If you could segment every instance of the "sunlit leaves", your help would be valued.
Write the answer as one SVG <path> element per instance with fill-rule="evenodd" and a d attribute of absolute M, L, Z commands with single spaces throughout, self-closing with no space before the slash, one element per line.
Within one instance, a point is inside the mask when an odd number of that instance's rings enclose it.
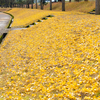
<path fill-rule="evenodd" d="M 1 74 L 1 79 L 7 81 L 1 81 L 0 85 L 1 84 L 3 84 L 1 88 L 2 92 L 0 92 L 0 95 L 5 98 L 11 99 L 15 98 L 20 99 L 30 99 L 49 100 L 47 99 L 56 100 L 62 99 L 67 100 L 71 100 L 69 99 L 75 100 L 80 99 L 78 100 L 84 99 L 88 100 L 92 99 L 96 99 L 100 98 L 100 66 L 100 28 L 99 30 L 100 24 L 100 20 L 99 16 L 83 14 L 82 13 L 68 12 L 64 13 L 58 12 L 51 12 L 56 16 L 52 18 L 49 18 L 46 20 L 36 25 L 25 30 L 15 31 L 10 31 L 5 40 L 1 46 L 0 55 L 0 59 L 2 59 L 0 64 L 3 66 L 0 70 Z M 24 13 L 28 11 L 26 9 L 26 11 Z"/>

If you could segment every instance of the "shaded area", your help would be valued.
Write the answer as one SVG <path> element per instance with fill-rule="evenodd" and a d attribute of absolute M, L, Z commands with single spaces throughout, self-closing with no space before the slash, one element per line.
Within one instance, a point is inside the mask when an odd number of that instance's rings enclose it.
<path fill-rule="evenodd" d="M 5 37 L 6 37 L 7 33 L 3 33 L 3 35 L 1 35 L 0 40 L 0 44 L 2 42 Z"/>
<path fill-rule="evenodd" d="M 95 14 L 95 9 L 93 9 L 93 10 L 88 13 L 92 14 Z"/>

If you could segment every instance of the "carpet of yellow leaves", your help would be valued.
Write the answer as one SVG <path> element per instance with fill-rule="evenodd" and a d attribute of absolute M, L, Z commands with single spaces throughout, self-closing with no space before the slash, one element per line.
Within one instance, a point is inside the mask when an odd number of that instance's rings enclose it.
<path fill-rule="evenodd" d="M 6 11 L 6 12 L 11 14 L 14 15 L 15 19 L 14 17 L 14 23 L 13 21 L 12 27 L 24 27 L 30 24 L 31 24 L 39 19 L 40 19 L 50 14 L 50 11 L 43 11 L 35 9 L 35 10 L 31 9 L 27 9 L 23 8 L 25 9 L 15 8 L 9 11 Z"/>
<path fill-rule="evenodd" d="M 23 9 L 18 8 L 14 8 L 11 10 L 5 12 L 8 13 L 9 13 L 13 15 L 14 17 L 14 22 L 13 22 L 11 27 L 13 28 L 14 27 L 24 27 L 35 22 L 39 19 L 42 19 L 43 17 L 47 17 L 46 16 L 55 14 L 55 16 L 61 14 L 62 14 L 64 13 L 60 11 L 58 12 L 59 11 L 54 12 L 56 11 L 52 11 L 44 10 L 46 11 L 42 10 L 40 10 L 34 9 L 36 10 L 30 9 L 23 8 Z M 70 12 L 72 13 L 69 12 L 68 14 L 72 14 L 73 13 L 74 14 L 76 12 Z M 77 13 L 79 13 L 78 11 Z"/>
<path fill-rule="evenodd" d="M 9 33 L 1 46 L 0 51 L 0 59 L 2 59 L 2 67 L 0 67 L 0 88 L 1 86 L 0 94 L 1 98 L 3 98 L 7 100 L 100 100 L 100 16 L 71 12 L 64 13 L 64 12 L 54 12 L 52 13 L 56 16 L 52 18 L 50 18 L 34 26 L 24 30 L 14 30 L 10 32 Z M 32 20 L 34 19 L 29 19 Z"/>

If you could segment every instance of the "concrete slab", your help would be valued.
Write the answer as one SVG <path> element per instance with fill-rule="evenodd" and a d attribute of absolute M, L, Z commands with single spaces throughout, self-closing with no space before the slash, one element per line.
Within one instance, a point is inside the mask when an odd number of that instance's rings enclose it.
<path fill-rule="evenodd" d="M 11 30 L 19 30 L 26 29 L 28 28 L 11 28 Z"/>
<path fill-rule="evenodd" d="M 6 28 L 9 23 L 10 19 L 11 19 L 10 15 L 0 12 L 0 35 L 2 35 L 2 34 L 7 32 L 9 30 Z"/>

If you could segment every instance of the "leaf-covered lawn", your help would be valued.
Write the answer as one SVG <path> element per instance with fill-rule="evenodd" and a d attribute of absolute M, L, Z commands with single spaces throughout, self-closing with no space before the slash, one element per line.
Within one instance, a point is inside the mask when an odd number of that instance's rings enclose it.
<path fill-rule="evenodd" d="M 30 9 L 22 8 L 24 9 L 16 8 L 11 9 L 13 10 L 7 11 L 6 12 L 6 13 L 10 13 L 11 14 L 14 16 L 14 21 L 11 27 L 24 27 L 28 25 L 33 23 L 39 19 L 43 19 L 42 18 L 47 16 L 53 12 L 49 11 L 45 11 L 34 9 L 36 10 Z"/>
<path fill-rule="evenodd" d="M 0 51 L 1 66 L 0 69 L 0 94 L 1 98 L 16 100 L 99 100 L 100 98 L 100 16 L 86 14 L 73 12 L 62 13 L 60 12 L 54 12 L 52 13 L 56 16 L 39 23 L 36 25 L 27 29 L 18 31 L 10 31 L 5 40 L 1 46 Z"/>

